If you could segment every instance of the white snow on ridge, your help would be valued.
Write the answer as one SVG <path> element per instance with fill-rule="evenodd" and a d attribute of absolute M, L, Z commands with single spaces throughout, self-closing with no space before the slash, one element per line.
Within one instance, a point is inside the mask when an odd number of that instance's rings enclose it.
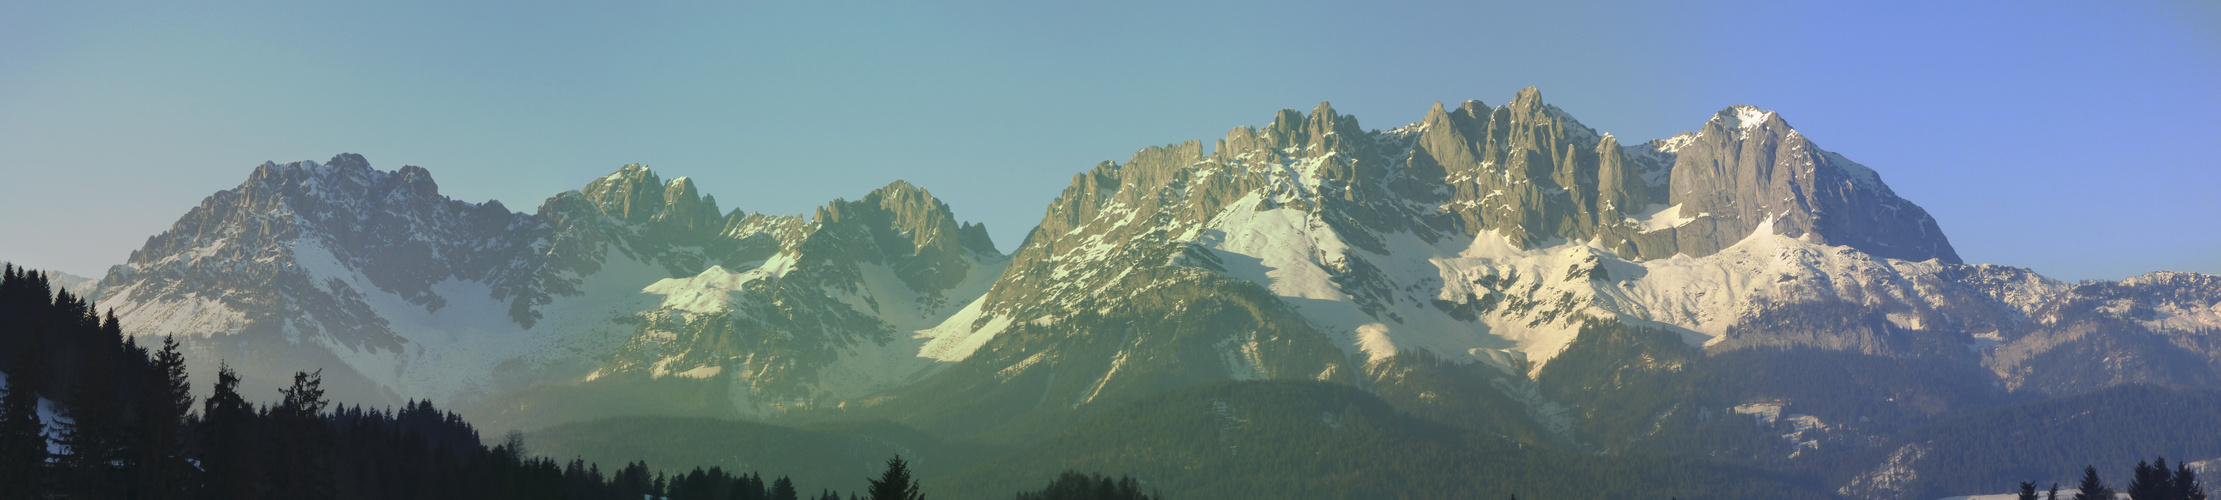
<path fill-rule="evenodd" d="M 1662 140 L 1661 139 L 1655 151 L 1660 153 L 1677 154 L 1679 150 L 1694 142 L 1696 136 L 1694 133 L 1684 132 Z"/>
<path fill-rule="evenodd" d="M 1351 248 L 1330 228 L 1304 212 L 1284 207 L 1260 211 L 1256 195 L 1227 206 L 1193 242 L 1216 252 L 1228 275 L 1258 283 L 1280 296 L 1353 355 L 1376 361 L 1401 350 L 1424 349 L 1447 358 L 1510 367 L 1521 356 L 1536 371 L 1573 341 L 1585 318 L 1608 318 L 1674 330 L 1694 346 L 1717 342 L 1727 329 L 1767 304 L 1836 300 L 1872 306 L 1946 300 L 1916 288 L 1914 277 L 1940 272 L 1943 264 L 1882 259 L 1845 247 L 1823 245 L 1775 234 L 1771 220 L 1761 223 L 1745 240 L 1712 255 L 1631 262 L 1603 249 L 1600 242 L 1563 242 L 1543 248 L 1521 249 L 1493 234 L 1428 243 L 1410 234 L 1377 234 L 1388 250 L 1382 254 Z M 1335 277 L 1351 272 L 1350 259 L 1362 259 L 1391 292 L 1387 297 L 1353 297 L 1367 291 L 1343 290 Z M 1497 300 L 1495 308 L 1469 320 L 1453 317 L 1434 302 L 1458 303 Z M 1638 224 L 1668 227 L 1684 223 L 1672 207 L 1653 207 Z M 1902 313 L 1890 318 L 1901 326 L 1917 329 L 1926 323 L 1918 314 Z M 1515 300 L 1526 303 L 1516 310 L 1508 305 Z M 1602 269 L 1593 279 L 1586 268 Z"/>
<path fill-rule="evenodd" d="M 1736 113 L 1732 118 L 1735 122 L 1725 124 L 1741 131 L 1746 135 L 1750 129 L 1761 127 L 1769 119 L 1773 116 L 1773 112 L 1760 109 L 1754 106 L 1744 105 L 1736 105 L 1731 107 Z"/>
<path fill-rule="evenodd" d="M 1739 124 L 1739 128 L 1746 129 L 1752 128 L 1763 125 L 1763 122 L 1773 114 L 1771 111 L 1766 111 L 1750 106 L 1741 106 L 1737 108 Z"/>

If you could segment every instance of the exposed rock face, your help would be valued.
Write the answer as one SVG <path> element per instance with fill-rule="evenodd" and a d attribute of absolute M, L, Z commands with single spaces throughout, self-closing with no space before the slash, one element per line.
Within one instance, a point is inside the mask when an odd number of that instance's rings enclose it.
<path fill-rule="evenodd" d="M 1737 105 L 1715 115 L 1679 153 L 1670 178 L 1670 203 L 1680 207 L 1680 217 L 1694 219 L 1687 230 L 1675 228 L 1675 240 L 1683 252 L 1699 257 L 1737 243 L 1761 222 L 1772 218 L 1776 233 L 1799 239 L 1809 234 L 1815 243 L 1852 247 L 1879 257 L 1913 261 L 1935 259 L 1954 264 L 1961 261 L 1928 213 L 1894 194 L 1872 169 L 1818 148 L 1774 113 Z"/>
<path fill-rule="evenodd" d="M 1760 224 L 1772 219 L 1777 233 L 1798 238 L 1810 233 L 1818 243 L 1848 246 L 1888 259 L 1960 261 L 1926 211 L 1894 195 L 1872 170 L 1814 146 L 1773 113 L 1741 105 L 1721 111 L 1694 134 L 1656 142 L 1632 152 L 1543 102 L 1531 87 L 1519 93 L 1509 105 L 1491 109 L 1469 100 L 1452 113 L 1437 105 L 1424 120 L 1408 163 L 1418 177 L 1440 176 L 1453 189 L 1443 208 L 1456 214 L 1467 235 L 1498 231 L 1522 247 L 1533 247 L 1556 240 L 1599 241 L 1600 245 L 1630 259 L 1656 259 L 1676 255 L 1707 256 L 1742 240 Z"/>

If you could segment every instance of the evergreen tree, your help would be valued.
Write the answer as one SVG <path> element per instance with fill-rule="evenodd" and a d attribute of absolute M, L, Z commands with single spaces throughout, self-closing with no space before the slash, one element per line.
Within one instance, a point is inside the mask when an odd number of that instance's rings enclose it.
<path fill-rule="evenodd" d="M 899 455 L 889 459 L 887 467 L 880 478 L 871 480 L 867 493 L 872 500 L 923 500 L 919 484 L 911 475 L 906 462 Z"/>
<path fill-rule="evenodd" d="M 2164 457 L 2160 457 L 2150 463 L 2139 461 L 2132 472 L 2132 481 L 2127 491 L 2132 498 L 2145 499 L 2175 500 L 2179 499 L 2174 490 L 2174 485 Z"/>
<path fill-rule="evenodd" d="M 2172 488 L 2178 498 L 2186 500 L 2206 500 L 2207 494 L 2203 485 L 2198 479 L 2195 471 L 2189 468 L 2187 463 L 2178 463 L 2171 480 L 2173 484 Z"/>
<path fill-rule="evenodd" d="M 1122 477 L 1115 480 L 1106 476 L 1093 475 L 1067 470 L 1038 492 L 1021 492 L 1016 496 L 1016 500 L 1152 500 L 1156 497 L 1142 493 L 1139 482 L 1130 477 Z"/>
<path fill-rule="evenodd" d="M 2038 500 L 2036 486 L 2033 482 L 2025 481 L 2019 482 L 2018 500 Z"/>
<path fill-rule="evenodd" d="M 275 449 L 271 482 L 274 496 L 287 499 L 319 500 L 333 498 L 331 465 L 333 458 L 328 449 L 329 431 L 325 428 L 322 411 L 328 405 L 321 387 L 321 369 L 314 372 L 296 372 L 291 387 L 281 390 L 281 403 L 270 411 L 270 424 L 274 429 Z"/>
<path fill-rule="evenodd" d="M 65 492 L 72 498 L 120 498 L 124 496 L 126 460 L 136 461 L 126 453 L 122 408 L 118 403 L 115 355 L 121 346 L 97 332 L 85 346 L 77 366 L 75 381 L 65 402 L 62 422 L 58 425 L 61 441 L 68 451 L 59 461 Z M 81 308 L 65 291 L 58 295 L 57 303 L 68 309 Z M 99 332 L 97 320 L 90 320 L 90 311 L 79 309 L 80 322 L 95 325 L 91 330 Z"/>
<path fill-rule="evenodd" d="M 767 487 L 761 478 L 760 474 L 752 473 L 745 476 L 736 477 L 736 483 L 730 500 L 765 500 L 768 496 Z"/>
<path fill-rule="evenodd" d="M 768 495 L 769 500 L 798 500 L 798 494 L 791 481 L 788 477 L 782 476 L 773 482 Z"/>
<path fill-rule="evenodd" d="M 2045 498 L 2047 500 L 2058 500 L 2059 484 L 2055 482 L 2050 487 Z"/>
<path fill-rule="evenodd" d="M 259 498 L 259 476 L 254 459 L 258 452 L 256 411 L 237 391 L 240 378 L 227 364 L 221 364 L 209 398 L 203 402 L 203 419 L 200 425 L 201 439 L 200 458 L 204 481 L 203 499 L 244 499 Z"/>
<path fill-rule="evenodd" d="M 134 487 L 139 499 L 179 499 L 188 497 L 194 472 L 183 456 L 183 430 L 192 402 L 185 364 L 173 337 L 165 337 L 142 384 L 138 415 L 139 468 Z"/>
<path fill-rule="evenodd" d="M 293 378 L 293 383 L 289 388 L 281 389 L 281 404 L 272 410 L 275 416 L 297 418 L 320 418 L 323 410 L 329 403 L 324 397 L 324 392 L 321 388 L 321 369 L 311 372 L 296 372 Z"/>
<path fill-rule="evenodd" d="M 2116 495 L 2112 488 L 2104 484 L 2093 466 L 2086 466 L 2085 474 L 2079 486 L 2079 490 L 2073 500 L 2114 500 Z"/>
<path fill-rule="evenodd" d="M 38 385 L 36 369 L 37 343 L 35 337 L 17 357 L 15 373 L 11 374 L 5 394 L 0 396 L 0 484 L 12 486 L 0 489 L 0 500 L 26 500 L 41 497 L 41 484 L 46 476 L 47 444 L 44 428 L 37 411 L 38 398 L 35 389 Z M 12 266 L 8 271 L 12 282 L 14 270 Z"/>

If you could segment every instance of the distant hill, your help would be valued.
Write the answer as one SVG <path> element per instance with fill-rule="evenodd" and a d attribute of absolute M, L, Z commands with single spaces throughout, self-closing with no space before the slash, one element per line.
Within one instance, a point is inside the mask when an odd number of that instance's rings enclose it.
<path fill-rule="evenodd" d="M 1770 499 L 1829 498 L 1828 494 L 1762 473 L 1683 459 L 1605 457 L 1521 445 L 1493 436 L 1478 435 L 1399 412 L 1371 394 L 1342 385 L 1311 382 L 1229 382 L 1161 393 L 1109 410 L 1011 456 L 973 468 L 955 476 L 929 480 L 928 486 L 956 498 L 991 498 L 1004 494 L 1005 485 L 1041 483 L 1064 469 L 1136 476 L 1146 489 L 1162 490 L 1169 498 L 1257 499 L 1280 498 L 1602 498 L 1724 498 Z"/>

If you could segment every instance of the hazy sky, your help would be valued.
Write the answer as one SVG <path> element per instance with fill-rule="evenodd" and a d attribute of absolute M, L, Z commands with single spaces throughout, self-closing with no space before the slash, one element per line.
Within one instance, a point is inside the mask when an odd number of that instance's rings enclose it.
<path fill-rule="evenodd" d="M 213 192 L 237 186 L 255 165 L 362 153 L 378 168 L 428 167 L 448 196 L 525 210 L 627 163 L 646 163 L 666 177 L 690 176 L 728 209 L 800 214 L 836 197 L 856 198 L 899 177 L 928 188 L 1010 251 L 1074 174 L 1150 145 L 1220 137 L 1232 126 L 1266 124 L 1278 108 L 1309 109 L 1324 99 L 1372 129 L 1415 122 L 1434 101 L 1502 103 L 1526 85 L 1591 126 L 1631 142 L 1693 129 L 1731 103 L 1771 108 L 1822 146 L 1877 169 L 1898 193 L 1931 210 L 1967 261 L 2026 266 L 2060 279 L 2113 279 L 2163 269 L 2221 274 L 2221 11 L 2209 2 L 1919 2 L 1883 7 L 1867 2 L 1546 4 L 1246 4 L 1025 2 L 1004 4 L 797 2 L 643 7 L 653 2 L 299 2 L 222 6 L 0 1 L 0 259 L 97 276 Z"/>

